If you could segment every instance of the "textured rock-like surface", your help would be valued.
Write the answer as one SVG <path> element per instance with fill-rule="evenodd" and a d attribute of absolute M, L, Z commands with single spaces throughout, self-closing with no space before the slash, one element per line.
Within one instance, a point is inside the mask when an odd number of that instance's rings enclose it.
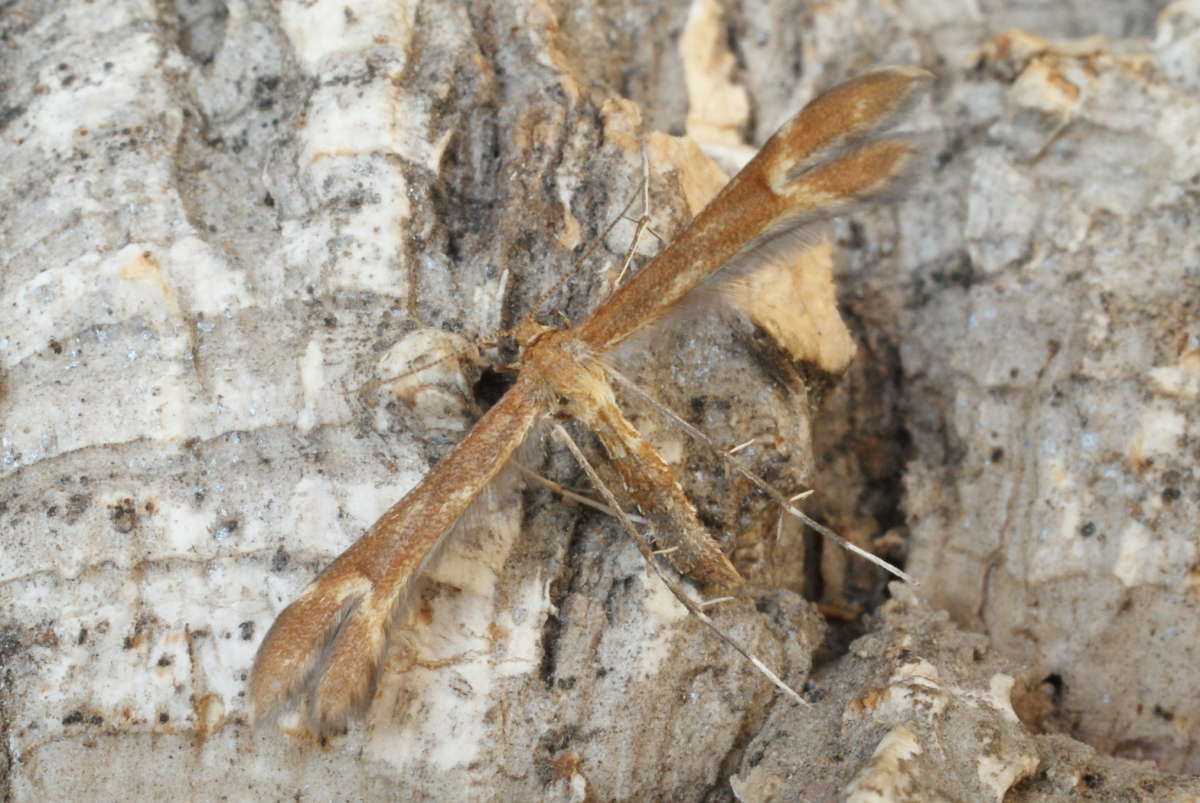
<path fill-rule="evenodd" d="M 1032 775 L 1039 765 L 1037 746 L 1010 705 L 1014 677 L 999 670 L 984 637 L 959 632 L 945 616 L 919 604 L 908 589 L 899 589 L 898 598 L 886 604 L 880 629 L 855 641 L 848 654 L 822 671 L 816 680 L 822 690 L 812 710 L 776 711 L 747 748 L 746 759 L 731 785 L 740 800 L 757 802 L 795 800 L 1003 800 L 1013 784 Z"/>
<path fill-rule="evenodd" d="M 1197 435 L 1200 329 L 1200 255 L 1195 220 L 1197 94 L 1192 64 L 1200 6 L 1171 3 L 1155 26 L 1155 3 L 1133 27 L 1113 29 L 1113 16 L 1099 13 L 1090 29 L 1063 17 L 1031 34 L 1013 31 L 981 37 L 969 15 L 953 17 L 942 3 L 890 11 L 909 20 L 906 35 L 887 40 L 876 25 L 881 9 L 850 21 L 846 3 L 820 16 L 828 42 L 854 24 L 862 37 L 884 36 L 888 55 L 933 46 L 946 62 L 935 105 L 944 136 L 938 167 L 907 205 L 879 215 L 870 229 L 843 226 L 841 241 L 850 266 L 843 278 L 849 312 L 865 333 L 858 372 L 839 392 L 853 405 L 848 428 L 828 409 L 831 432 L 818 435 L 820 485 L 833 481 L 829 508 L 867 534 L 895 533 L 897 518 L 879 504 L 892 491 L 886 483 L 859 483 L 840 477 L 889 477 L 879 462 L 905 463 L 905 508 L 911 535 L 910 569 L 926 583 L 923 593 L 965 627 L 991 635 L 996 652 L 1015 662 L 1050 703 L 1030 725 L 1079 737 L 1106 753 L 1152 760 L 1165 770 L 1196 773 L 1200 684 L 1196 675 L 1200 493 Z M 804 53 L 840 75 L 853 59 L 812 36 Z M 999 9 L 983 17 L 990 32 L 1028 21 Z M 1060 38 L 1093 34 L 1140 34 L 1143 38 Z M 911 437 L 908 459 L 891 450 Z M 896 258 L 899 271 L 880 269 Z"/>
<path fill-rule="evenodd" d="M 692 5 L 384 2 L 17 3 L 4 7 L 0 123 L 0 645 L 0 776 L 15 799 L 140 796 L 378 797 L 713 798 L 809 799 L 894 790 L 897 796 L 1053 800 L 1186 796 L 1195 782 L 1103 754 L 1153 758 L 1161 768 L 1194 773 L 1195 760 L 1197 296 L 1196 3 L 1151 3 L 784 1 Z M 934 177 L 905 204 L 838 226 L 846 303 L 861 331 L 858 361 L 810 443 L 807 396 L 793 369 L 740 324 L 694 317 L 629 365 L 658 395 L 726 445 L 756 438 L 750 457 L 783 485 L 816 484 L 824 514 L 862 542 L 900 551 L 902 469 L 920 594 L 982 637 L 963 635 L 910 601 L 813 681 L 813 711 L 783 709 L 763 681 L 686 618 L 646 575 L 627 540 L 603 517 L 581 516 L 550 492 L 501 490 L 432 569 L 412 616 L 417 663 L 396 655 L 365 721 L 323 747 L 248 726 L 242 689 L 255 646 L 277 609 L 456 442 L 477 412 L 474 369 L 449 360 L 391 395 L 351 390 L 512 323 L 530 309 L 637 187 L 642 125 L 679 135 L 690 121 L 724 159 L 738 156 L 731 131 L 757 143 L 819 89 L 882 63 L 919 63 L 939 73 L 934 104 L 917 118 L 941 140 Z M 808 606 L 784 593 L 728 607 L 720 620 L 802 683 L 821 627 Z M 722 538 L 769 519 L 745 488 L 650 415 L 634 418 L 662 444 Z M 711 167 L 659 139 L 652 162 L 654 229 L 668 236 L 711 190 Z M 606 294 L 633 226 L 624 224 L 548 303 L 576 321 Z M 764 582 L 802 589 L 803 555 L 742 537 L 739 563 Z M 871 596 L 880 580 L 825 552 L 820 593 L 828 611 Z M 535 468 L 566 483 L 578 476 L 559 451 L 534 448 Z M 789 728 L 828 736 L 785 751 L 768 737 Z"/>
<path fill-rule="evenodd" d="M 988 51 L 976 92 L 963 85 L 945 107 L 973 130 L 938 176 L 947 201 L 930 207 L 963 241 L 920 244 L 926 253 L 907 295 L 908 309 L 896 309 L 907 414 L 916 454 L 907 474 L 907 507 L 914 536 L 910 567 L 922 577 L 936 577 L 929 598 L 967 626 L 991 634 L 995 648 L 1053 685 L 1057 708 L 1044 726 L 1074 734 L 1104 751 L 1152 760 L 1176 772 L 1200 772 L 1200 680 L 1194 670 L 1200 658 L 1200 233 L 1195 213 L 1195 182 L 1200 173 L 1200 99 L 1192 89 L 1174 86 L 1155 58 L 1170 42 L 1141 53 L 1082 49 L 1005 34 Z M 995 109 L 986 112 L 977 101 L 991 94 Z"/>
<path fill-rule="evenodd" d="M 812 681 L 820 691 L 812 710 L 777 708 L 746 749 L 743 763 L 730 782 L 738 800 L 748 803 L 782 803 L 786 801 L 845 800 L 866 803 L 885 801 L 970 800 L 974 801 L 1193 800 L 1200 792 L 1200 778 L 1162 774 L 1151 764 L 1103 755 L 1064 735 L 1033 736 L 1012 706 L 1029 698 L 1009 670 L 1014 666 L 998 656 L 985 637 L 965 633 L 949 622 L 945 612 L 933 612 L 908 589 L 893 585 L 896 597 L 883 606 L 875 630 L 855 642 L 845 656 L 821 669 Z"/>

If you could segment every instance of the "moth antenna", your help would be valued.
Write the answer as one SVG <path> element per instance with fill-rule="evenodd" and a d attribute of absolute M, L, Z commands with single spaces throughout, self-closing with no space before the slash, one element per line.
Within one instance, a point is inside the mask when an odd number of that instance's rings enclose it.
<path fill-rule="evenodd" d="M 642 215 L 636 222 L 636 226 L 632 241 L 624 259 L 621 269 L 613 284 L 614 290 L 621 285 L 635 255 L 642 236 L 649 228 L 650 216 L 649 171 L 649 161 L 644 146 L 641 151 L 642 169 Z"/>
<path fill-rule="evenodd" d="M 563 273 L 537 300 L 526 317 L 531 320 L 547 302 L 591 255 L 608 236 L 619 222 L 624 219 L 639 195 L 645 191 L 648 205 L 648 166 L 643 152 L 643 179 L 636 191 L 630 197 L 617 215 L 610 220 L 603 231 L 591 241 L 587 248 L 572 264 L 571 268 Z M 640 237 L 641 228 L 639 220 L 639 226 L 629 255 L 626 259 L 626 266 L 632 258 L 632 252 L 636 249 L 637 237 Z"/>
<path fill-rule="evenodd" d="M 357 395 L 380 388 L 391 383 L 410 377 L 447 362 L 456 361 L 475 352 L 479 345 L 489 345 L 493 339 L 498 339 L 509 335 L 511 330 L 501 330 L 494 333 L 487 339 L 478 344 L 472 343 L 425 362 L 412 366 L 401 373 L 363 383 L 353 388 L 343 391 L 343 395 L 348 396 Z"/>

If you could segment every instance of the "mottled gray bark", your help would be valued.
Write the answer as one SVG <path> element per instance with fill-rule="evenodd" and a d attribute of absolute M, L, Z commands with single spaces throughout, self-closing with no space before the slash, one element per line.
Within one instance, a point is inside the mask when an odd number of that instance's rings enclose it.
<path fill-rule="evenodd" d="M 1198 260 L 1193 210 L 1197 169 L 1196 5 L 1179 2 L 1155 22 L 1160 4 L 770 2 L 647 9 L 641 4 L 286 2 L 18 3 L 1 11 L 0 199 L 0 703 L 5 792 L 18 800 L 113 796 L 490 799 L 868 799 L 875 788 L 914 798 L 1066 800 L 1091 795 L 1196 793 L 1196 782 L 1106 755 L 1153 758 L 1164 771 L 1195 772 L 1197 526 Z M 643 130 L 704 132 L 722 157 L 762 138 L 821 88 L 882 63 L 920 63 L 939 75 L 934 99 L 916 118 L 942 142 L 931 177 L 903 204 L 837 225 L 845 304 L 856 324 L 860 358 L 808 433 L 820 382 L 741 321 L 694 315 L 624 361 L 645 386 L 727 446 L 756 437 L 748 457 L 787 491 L 816 486 L 820 513 L 863 542 L 908 554 L 923 603 L 902 590 L 860 642 L 809 676 L 824 625 L 802 593 L 853 614 L 881 580 L 825 550 L 819 587 L 806 587 L 803 539 L 774 543 L 774 513 L 712 457 L 645 411 L 630 413 L 672 460 L 715 534 L 732 544 L 758 595 L 723 608 L 717 620 L 811 692 L 812 709 L 794 707 L 677 607 L 612 521 L 532 485 L 499 487 L 429 571 L 367 714 L 324 747 L 250 725 L 242 688 L 256 645 L 278 609 L 462 436 L 479 407 L 478 368 L 450 359 L 395 394 L 355 388 L 512 324 L 568 271 L 547 307 L 577 321 L 606 295 L 633 227 L 623 223 L 587 265 L 572 263 L 638 186 Z M 706 164 L 661 137 L 651 142 L 654 228 L 665 237 L 684 223 L 713 181 Z M 579 474 L 557 446 L 533 444 L 526 458 L 543 475 L 573 483 Z M 1105 33 L 1111 41 L 1045 43 L 999 31 L 1015 24 L 1047 38 Z"/>

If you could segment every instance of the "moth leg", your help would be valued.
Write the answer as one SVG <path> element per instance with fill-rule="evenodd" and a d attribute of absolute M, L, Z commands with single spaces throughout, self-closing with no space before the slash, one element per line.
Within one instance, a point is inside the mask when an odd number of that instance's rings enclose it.
<path fill-rule="evenodd" d="M 844 549 L 858 555 L 916 588 L 920 584 L 907 573 L 847 540 L 802 512 L 791 503 L 796 499 L 790 499 L 747 466 L 744 462 L 736 458 L 732 452 L 720 448 L 703 432 L 689 423 L 669 408 L 656 400 L 610 365 L 605 364 L 605 371 L 649 405 L 692 437 L 707 445 L 736 471 L 744 476 L 774 501 L 786 513 L 798 519 L 822 535 L 832 540 Z M 798 497 L 808 496 L 806 492 Z"/>
<path fill-rule="evenodd" d="M 725 554 L 700 521 L 696 509 L 663 458 L 623 415 L 611 396 L 598 396 L 579 402 L 581 417 L 602 443 L 613 467 L 618 473 L 631 496 L 653 527 L 658 546 L 673 547 L 666 557 L 678 571 L 704 583 L 728 590 L 742 584 L 743 580 Z"/>
<path fill-rule="evenodd" d="M 689 597 L 677 581 L 669 577 L 661 570 L 649 545 L 623 510 L 612 492 L 602 480 L 580 449 L 561 424 L 555 423 L 554 434 L 569 450 L 615 514 L 641 553 L 645 562 L 687 610 L 701 621 L 721 639 L 740 654 L 777 687 L 797 703 L 804 705 L 809 705 L 801 696 L 737 640 L 722 630 L 705 614 L 700 605 Z"/>

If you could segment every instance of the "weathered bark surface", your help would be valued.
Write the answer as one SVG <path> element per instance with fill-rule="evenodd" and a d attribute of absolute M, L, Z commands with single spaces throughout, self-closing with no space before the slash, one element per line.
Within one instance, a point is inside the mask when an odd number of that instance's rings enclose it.
<path fill-rule="evenodd" d="M 645 9 L 641 3 L 129 2 L 21 3 L 4 8 L 0 73 L 0 254 L 0 763 L 5 793 L 17 799 L 109 798 L 113 788 L 139 796 L 486 799 L 823 799 L 893 788 L 898 796 L 1048 800 L 1198 792 L 1195 781 L 1104 755 L 1153 758 L 1163 770 L 1196 773 L 1197 401 L 1200 391 L 1195 175 L 1199 174 L 1196 5 L 1147 3 L 771 2 Z M 576 255 L 621 208 L 640 180 L 643 130 L 692 131 L 729 157 L 742 137 L 756 143 L 822 87 L 884 63 L 920 63 L 939 74 L 934 100 L 917 118 L 943 142 L 933 174 L 904 205 L 840 224 L 845 302 L 860 331 L 860 358 L 809 436 L 812 386 L 747 324 L 695 315 L 623 359 L 645 386 L 728 446 L 756 437 L 748 456 L 786 490 L 817 486 L 823 514 L 866 542 L 908 547 L 925 605 L 903 592 L 850 652 L 808 677 L 823 625 L 801 591 L 833 605 L 868 598 L 881 580 L 824 555 L 824 589 L 804 589 L 804 548 L 755 540 L 772 513 L 713 459 L 646 412 L 634 420 L 675 459 L 686 488 L 759 586 L 787 589 L 728 605 L 717 618 L 800 686 L 809 677 L 814 707 L 795 708 L 679 609 L 613 523 L 537 487 L 498 489 L 431 569 L 367 716 L 323 747 L 249 724 L 242 690 L 256 644 L 277 610 L 460 438 L 477 412 L 477 370 L 447 360 L 398 397 L 352 389 L 513 323 L 568 271 L 546 307 L 577 321 L 607 294 L 633 225 L 618 226 L 595 260 L 573 270 Z M 685 145 L 658 136 L 649 143 L 655 231 L 669 237 L 716 186 L 712 167 Z M 564 483 L 579 476 L 560 450 L 534 444 L 531 467 Z M 1113 40 L 1046 47 L 996 33 L 1014 24 L 1047 38 L 1105 33 Z"/>
<path fill-rule="evenodd" d="M 956 89 L 945 110 L 965 123 L 960 147 L 938 174 L 946 198 L 925 211 L 963 239 L 926 239 L 908 291 L 891 301 L 905 384 L 904 407 L 915 450 L 906 471 L 906 508 L 914 536 L 910 567 L 921 576 L 936 577 L 926 597 L 965 627 L 990 634 L 994 650 L 1024 666 L 1051 703 L 1037 724 L 1081 738 L 1103 752 L 1152 761 L 1173 772 L 1200 773 L 1200 616 L 1200 224 L 1195 215 L 1200 149 L 1191 133 L 1200 121 L 1195 71 L 1178 72 L 1172 52 L 1185 51 L 1195 64 L 1197 41 L 1175 42 L 1197 23 L 1198 6 L 1163 24 L 1153 48 L 1075 42 L 1049 47 L 1016 34 L 997 39 L 976 79 Z"/>

